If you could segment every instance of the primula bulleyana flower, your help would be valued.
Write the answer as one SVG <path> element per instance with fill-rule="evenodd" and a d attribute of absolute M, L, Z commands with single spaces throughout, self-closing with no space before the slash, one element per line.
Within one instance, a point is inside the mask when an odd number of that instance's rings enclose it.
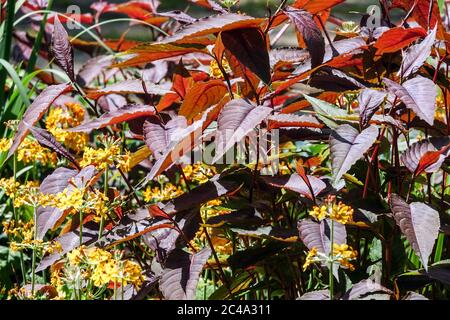
<path fill-rule="evenodd" d="M 313 217 L 320 221 L 324 219 L 329 218 L 343 224 L 347 224 L 349 222 L 353 220 L 353 214 L 354 210 L 349 206 L 341 202 L 337 204 L 335 203 L 334 199 L 331 201 L 326 201 L 325 205 L 319 206 L 314 206 L 313 209 L 308 213 Z"/>
<path fill-rule="evenodd" d="M 58 160 L 56 153 L 51 151 L 48 149 L 43 147 L 36 141 L 28 137 L 20 144 L 20 145 L 17 151 L 17 160 L 25 163 L 26 164 L 36 162 L 40 163 L 43 165 L 48 165 L 55 166 Z"/>
<path fill-rule="evenodd" d="M 305 271 L 311 264 L 321 260 L 317 257 L 318 252 L 317 248 L 313 247 L 308 253 L 306 257 L 305 262 L 303 265 L 303 270 Z"/>
<path fill-rule="evenodd" d="M 184 174 L 188 180 L 199 184 L 202 184 L 206 182 L 217 173 L 215 168 L 214 166 L 210 166 L 200 163 L 196 163 L 192 165 L 186 165 L 183 169 Z"/>
<path fill-rule="evenodd" d="M 177 187 L 170 183 L 166 183 L 163 188 L 157 187 L 158 186 L 151 188 L 149 185 L 143 193 L 144 199 L 147 202 L 157 202 L 169 200 L 177 197 L 184 193 L 180 186 Z"/>
<path fill-rule="evenodd" d="M 216 60 L 214 59 L 213 59 L 210 64 L 210 76 L 211 78 L 220 79 L 224 78 L 224 76 Z M 227 74 L 231 72 L 231 69 L 228 62 L 225 58 L 223 58 L 222 63 L 222 67 Z"/>
<path fill-rule="evenodd" d="M 5 190 L 5 194 L 13 200 L 14 207 L 18 208 L 24 205 L 35 206 L 39 205 L 39 183 L 34 181 L 29 181 L 24 184 L 21 184 L 12 177 L 7 179 L 4 178 L 0 179 L 0 188 Z"/>
<path fill-rule="evenodd" d="M 339 262 L 342 267 L 350 269 L 352 271 L 355 269 L 353 265 L 349 262 L 357 258 L 357 251 L 353 250 L 351 247 L 346 244 L 343 244 L 339 245 L 334 243 L 333 246 L 333 254 L 335 261 Z"/>
<path fill-rule="evenodd" d="M 11 139 L 1 138 L 0 141 L 0 152 L 4 152 L 9 151 L 10 148 L 12 144 L 12 140 Z"/>
<path fill-rule="evenodd" d="M 81 132 L 71 132 L 66 129 L 78 126 L 83 122 L 85 115 L 85 110 L 81 105 L 74 103 L 66 103 L 64 107 L 55 107 L 51 109 L 45 121 L 46 129 L 55 136 L 56 140 L 64 144 L 64 145 L 78 153 L 78 152 L 82 151 L 87 144 L 89 139 L 89 135 Z"/>
<path fill-rule="evenodd" d="M 84 149 L 83 158 L 80 163 L 81 167 L 85 167 L 89 165 L 95 165 L 99 169 L 103 170 L 107 169 L 111 165 L 115 165 L 121 170 L 126 172 L 130 170 L 131 155 L 128 151 L 124 154 L 121 154 L 121 150 L 120 146 L 119 141 L 106 141 L 104 147 L 102 148 L 95 149 L 91 147 L 87 147 Z"/>

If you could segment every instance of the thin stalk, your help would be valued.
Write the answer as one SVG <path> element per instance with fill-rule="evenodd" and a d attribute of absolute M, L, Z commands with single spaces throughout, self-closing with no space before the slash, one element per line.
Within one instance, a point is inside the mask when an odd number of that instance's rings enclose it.
<path fill-rule="evenodd" d="M 329 256 L 330 260 L 329 275 L 329 290 L 330 300 L 334 300 L 334 283 L 333 266 L 334 262 L 333 253 L 334 231 L 334 220 L 331 219 L 330 234 L 330 251 Z"/>
<path fill-rule="evenodd" d="M 444 233 L 440 233 L 438 237 L 435 253 L 434 258 L 434 262 L 438 262 L 441 261 L 444 244 L 445 239 L 445 235 Z"/>
<path fill-rule="evenodd" d="M 15 10 L 15 0 L 8 0 L 6 9 L 7 11 L 5 26 L 2 45 L 2 49 L 1 56 L 5 61 L 9 61 L 11 51 L 12 35 L 14 22 Z M 0 103 L 3 107 L 5 96 L 5 91 L 4 89 L 6 81 L 7 74 L 3 69 L 0 73 Z"/>
<path fill-rule="evenodd" d="M 34 234 L 33 238 L 34 240 L 33 244 L 32 263 L 32 268 L 31 273 L 32 271 L 31 278 L 31 294 L 32 298 L 34 296 L 35 288 L 35 278 L 36 258 L 36 250 L 37 250 L 36 246 L 37 226 L 37 208 L 35 205 L 33 208 L 34 228 Z"/>
<path fill-rule="evenodd" d="M 107 196 L 108 192 L 108 182 L 109 170 L 108 166 L 105 170 L 104 177 L 104 195 Z M 102 236 L 104 224 L 104 217 L 102 214 L 100 222 L 99 231 L 98 240 L 100 240 Z"/>
<path fill-rule="evenodd" d="M 26 283 L 26 279 L 27 279 L 25 271 L 25 266 L 24 262 L 23 253 L 21 250 L 19 256 L 20 261 L 20 265 L 22 276 L 22 280 L 24 284 Z M 17 169 L 17 153 L 13 153 L 13 181 L 14 185 L 16 183 Z M 13 213 L 14 219 L 15 221 L 19 221 L 19 215 L 17 211 L 17 209 L 13 204 Z"/>
<path fill-rule="evenodd" d="M 80 219 L 79 224 L 79 245 L 81 246 L 83 242 L 83 235 L 82 237 L 83 229 L 83 213 L 81 209 L 79 212 L 79 221 Z"/>

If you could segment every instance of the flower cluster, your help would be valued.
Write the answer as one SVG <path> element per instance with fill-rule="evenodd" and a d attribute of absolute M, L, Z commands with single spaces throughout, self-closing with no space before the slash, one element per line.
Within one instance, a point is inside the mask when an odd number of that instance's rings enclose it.
<path fill-rule="evenodd" d="M 2 138 L 0 140 L 0 152 L 4 152 L 9 151 L 10 148 L 12 144 L 12 139 Z"/>
<path fill-rule="evenodd" d="M 213 166 L 209 166 L 205 164 L 201 163 L 196 163 L 192 165 L 186 165 L 183 169 L 184 174 L 188 180 L 193 182 L 195 183 L 202 184 L 206 182 L 217 173 L 216 168 Z"/>
<path fill-rule="evenodd" d="M 218 62 L 214 59 L 213 59 L 210 64 L 210 77 L 212 78 L 219 79 L 223 79 L 224 77 L 224 75 L 218 64 Z M 227 60 L 226 59 L 224 57 L 221 64 L 223 69 L 227 74 L 232 71 Z"/>
<path fill-rule="evenodd" d="M 313 247 L 308 253 L 306 257 L 305 262 L 303 265 L 303 270 L 306 270 L 311 264 L 316 263 L 338 263 L 342 268 L 349 269 L 351 272 L 355 269 L 353 265 L 350 261 L 357 259 L 357 251 L 353 250 L 349 245 L 345 244 L 340 244 L 333 243 L 333 252 L 332 256 L 331 256 L 319 251 L 316 247 Z"/>
<path fill-rule="evenodd" d="M 122 253 L 119 251 L 110 252 L 100 248 L 94 247 L 88 248 L 84 245 L 75 249 L 68 253 L 63 264 L 52 269 L 51 282 L 57 289 L 60 294 L 64 294 L 64 287 L 68 287 L 76 285 L 78 289 L 82 286 L 90 283 L 97 287 L 102 287 L 112 284 L 116 287 L 124 286 L 131 284 L 136 287 L 140 287 L 143 281 L 142 268 L 134 261 L 122 259 Z M 78 284 L 73 282 L 78 281 Z"/>
<path fill-rule="evenodd" d="M 321 206 L 314 206 L 312 210 L 308 213 L 313 217 L 320 221 L 324 219 L 329 218 L 334 220 L 343 224 L 347 224 L 349 222 L 353 220 L 353 214 L 354 210 L 350 206 L 346 205 L 342 202 L 336 203 L 334 197 L 333 197 L 326 200 L 325 204 Z"/>
<path fill-rule="evenodd" d="M 43 164 L 41 165 L 46 165 L 55 166 L 58 160 L 56 153 L 51 151 L 48 149 L 43 147 L 35 140 L 30 137 L 26 137 L 20 145 L 17 151 L 17 160 L 25 163 L 25 164 L 37 162 Z"/>
<path fill-rule="evenodd" d="M 0 179 L 0 188 L 4 190 L 6 195 L 13 200 L 14 207 L 18 208 L 24 205 L 35 206 L 39 205 L 39 183 L 35 181 L 29 181 L 24 184 L 21 184 L 12 177 L 7 179 L 4 178 Z"/>
<path fill-rule="evenodd" d="M 77 153 L 83 150 L 87 144 L 89 139 L 89 135 L 85 133 L 73 132 L 68 131 L 67 129 L 80 125 L 83 121 L 85 117 L 85 111 L 83 107 L 76 103 L 66 103 L 65 106 L 52 108 L 49 113 L 45 121 L 46 129 L 55 136 L 56 140 L 60 142 Z"/>
<path fill-rule="evenodd" d="M 157 202 L 169 200 L 177 197 L 184 193 L 181 187 L 179 185 L 178 187 L 170 183 L 167 183 L 163 185 L 165 186 L 159 187 L 157 186 L 153 187 L 147 186 L 146 190 L 143 192 L 144 200 L 147 202 Z"/>
<path fill-rule="evenodd" d="M 89 165 L 93 165 L 97 168 L 101 170 L 105 170 L 111 165 L 116 165 L 120 169 L 126 172 L 130 170 L 130 162 L 131 158 L 128 150 L 125 154 L 121 154 L 121 150 L 120 145 L 118 140 L 111 142 L 106 140 L 105 146 L 102 148 L 95 149 L 91 147 L 86 147 L 84 150 L 83 157 L 80 163 L 81 167 L 85 167 Z"/>

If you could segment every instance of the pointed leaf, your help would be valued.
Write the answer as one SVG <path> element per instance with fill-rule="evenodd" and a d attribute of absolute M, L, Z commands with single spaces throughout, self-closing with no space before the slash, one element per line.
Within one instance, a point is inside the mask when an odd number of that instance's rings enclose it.
<path fill-rule="evenodd" d="M 172 91 L 166 89 L 159 85 L 154 84 L 147 81 L 145 82 L 146 90 L 144 90 L 143 84 L 142 80 L 128 80 L 122 82 L 111 85 L 101 89 L 90 91 L 87 93 L 87 97 L 95 100 L 99 98 L 104 95 L 115 93 L 124 95 L 125 94 L 142 94 L 163 95 L 172 92 Z"/>
<path fill-rule="evenodd" d="M 160 289 L 165 298 L 169 300 L 194 300 L 198 281 L 200 276 L 200 274 L 211 253 L 211 249 L 207 247 L 192 255 L 179 249 L 175 251 L 173 251 L 167 260 L 159 282 Z"/>
<path fill-rule="evenodd" d="M 76 78 L 77 82 L 83 87 L 87 86 L 97 77 L 101 75 L 103 71 L 110 67 L 113 61 L 113 57 L 109 56 L 98 56 L 90 59 L 83 65 L 78 73 Z"/>
<path fill-rule="evenodd" d="M 320 222 L 317 222 L 310 219 L 305 219 L 298 222 L 298 226 L 299 234 L 301 240 L 309 250 L 316 247 L 319 252 L 328 255 L 330 252 L 330 223 L 331 223 L 329 219 L 325 219 Z M 345 244 L 347 236 L 346 230 L 344 225 L 338 222 L 334 221 L 333 231 L 333 243 L 338 244 Z"/>
<path fill-rule="evenodd" d="M 385 78 L 384 81 L 389 92 L 397 96 L 406 106 L 408 108 L 415 112 L 419 118 L 427 122 L 428 124 L 433 125 L 436 105 L 437 89 L 433 81 L 421 76 L 416 76 L 416 77 L 407 81 L 401 85 L 389 79 Z"/>
<path fill-rule="evenodd" d="M 242 64 L 254 73 L 263 81 L 267 84 L 271 82 L 270 62 L 264 33 L 258 28 L 247 28 L 244 29 L 225 31 L 221 33 L 221 39 L 226 49 Z"/>
<path fill-rule="evenodd" d="M 227 92 L 227 88 L 223 81 L 219 80 L 211 80 L 207 82 L 197 83 L 188 91 L 180 108 L 179 114 L 185 117 L 189 120 L 193 119 L 196 116 L 204 111 L 211 106 L 217 104 L 224 96 Z"/>
<path fill-rule="evenodd" d="M 314 20 L 311 14 L 306 11 L 297 9 L 289 6 L 283 10 L 284 12 L 294 24 L 299 32 L 300 32 L 306 44 L 311 57 L 311 67 L 314 68 L 322 64 L 324 59 L 325 51 L 325 42 L 321 32 Z"/>
<path fill-rule="evenodd" d="M 400 158 L 403 163 L 411 173 L 415 173 L 417 175 L 424 171 L 428 173 L 432 173 L 438 170 L 441 166 L 445 159 L 450 153 L 449 149 L 444 150 L 450 143 L 450 138 L 446 137 L 435 138 L 431 138 L 417 142 L 411 145 L 410 148 L 401 154 Z M 427 154 L 430 156 L 429 152 L 434 152 L 441 150 L 443 152 L 438 152 L 431 157 L 424 158 Z M 422 168 L 419 167 L 422 163 Z"/>
<path fill-rule="evenodd" d="M 358 101 L 360 110 L 360 114 L 361 122 L 362 126 L 366 126 L 369 122 L 372 117 L 376 112 L 387 96 L 386 92 L 370 89 L 367 88 L 361 91 L 358 97 Z"/>
<path fill-rule="evenodd" d="M 120 123 L 141 117 L 154 115 L 154 107 L 146 105 L 128 105 L 124 107 L 107 113 L 106 113 L 99 117 L 86 123 L 80 125 L 76 127 L 68 129 L 68 131 L 75 132 L 90 132 L 95 129 L 103 128 L 107 126 L 116 124 Z"/>
<path fill-rule="evenodd" d="M 216 139 L 216 152 L 213 163 L 218 161 L 234 144 L 239 142 L 268 116 L 272 112 L 272 108 L 261 106 L 256 106 L 243 99 L 235 99 L 226 104 L 219 115 L 218 122 L 218 126 Z"/>
<path fill-rule="evenodd" d="M 57 14 L 54 21 L 54 29 L 52 37 L 51 44 L 52 53 L 57 63 L 66 73 L 73 82 L 75 80 L 74 71 L 74 55 L 72 46 L 69 40 L 69 37 L 67 32 L 62 25 Z"/>
<path fill-rule="evenodd" d="M 397 225 L 410 243 L 413 249 L 420 259 L 425 269 L 428 270 L 428 259 L 432 252 L 436 240 L 439 233 L 440 223 L 439 214 L 437 211 L 425 204 L 420 202 L 414 202 L 410 204 L 406 202 L 399 196 L 395 194 L 391 194 L 390 207 Z"/>
<path fill-rule="evenodd" d="M 333 176 L 335 181 L 338 181 L 351 168 L 354 163 L 361 158 L 364 154 L 373 144 L 376 140 L 378 135 L 378 128 L 375 126 L 370 126 L 360 133 L 354 128 L 347 124 L 339 126 L 335 131 L 332 132 L 330 139 L 330 155 L 331 159 Z"/>
<path fill-rule="evenodd" d="M 284 188 L 301 194 L 311 199 L 317 196 L 326 188 L 326 184 L 320 179 L 316 177 L 307 175 L 307 177 L 314 193 L 314 195 L 311 195 L 311 191 L 307 184 L 297 173 L 293 173 L 293 174 L 289 176 L 269 177 L 262 177 L 263 181 L 264 181 L 270 185 L 281 188 Z"/>
<path fill-rule="evenodd" d="M 55 85 L 49 86 L 44 90 L 41 93 L 28 108 L 25 112 L 18 126 L 17 131 L 14 137 L 13 142 L 8 154 L 8 158 L 14 153 L 20 144 L 29 132 L 27 125 L 32 126 L 36 124 L 42 117 L 51 105 L 59 96 L 68 91 L 72 88 L 70 84 L 61 84 L 59 85 Z"/>
<path fill-rule="evenodd" d="M 185 117 L 179 116 L 172 119 L 165 124 L 161 123 L 161 121 L 158 117 L 154 116 L 147 120 L 144 124 L 144 134 L 145 142 L 148 147 L 154 155 L 157 160 L 166 152 L 169 145 L 174 141 L 178 140 L 177 132 L 186 128 L 187 126 L 187 122 Z"/>
<path fill-rule="evenodd" d="M 419 38 L 423 38 L 427 36 L 426 30 L 421 27 L 411 28 L 406 29 L 402 27 L 397 27 L 388 30 L 381 35 L 377 40 L 374 45 L 377 50 L 375 55 L 381 55 L 387 53 L 393 53 L 397 51 L 406 47 Z"/>
<path fill-rule="evenodd" d="M 425 39 L 420 43 L 411 47 L 411 48 L 407 50 L 403 57 L 403 61 L 399 71 L 398 75 L 404 78 L 408 77 L 412 73 L 416 71 L 422 66 L 426 59 L 430 56 L 432 47 L 436 38 L 437 27 L 435 27 Z"/>

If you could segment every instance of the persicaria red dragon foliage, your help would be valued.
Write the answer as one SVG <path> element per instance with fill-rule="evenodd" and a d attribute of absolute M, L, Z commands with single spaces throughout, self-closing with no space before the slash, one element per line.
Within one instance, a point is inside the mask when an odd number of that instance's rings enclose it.
<path fill-rule="evenodd" d="M 1 220 L 0 258 L 0 299 L 272 299 L 329 300 L 384 299 L 389 300 L 444 299 L 450 298 L 450 159 L 450 102 L 449 81 L 450 1 L 380 1 L 380 7 L 346 21 L 341 17 L 354 2 L 341 0 L 294 0 L 270 4 L 261 15 L 246 13 L 246 1 L 188 1 L 184 11 L 163 9 L 158 1 L 93 2 L 83 13 L 65 13 L 51 1 L 1 1 L 0 114 Z M 120 23 L 129 27 L 114 39 L 108 31 Z M 144 30 L 141 40 L 131 40 L 129 30 Z"/>

